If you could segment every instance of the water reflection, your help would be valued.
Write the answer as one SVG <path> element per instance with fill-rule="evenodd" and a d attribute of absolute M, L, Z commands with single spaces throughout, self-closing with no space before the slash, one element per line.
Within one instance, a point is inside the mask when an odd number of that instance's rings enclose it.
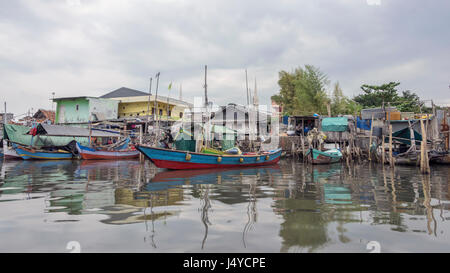
<path fill-rule="evenodd" d="M 366 242 L 373 240 L 379 240 L 385 251 L 448 251 L 450 244 L 448 229 L 450 188 L 448 167 L 433 167 L 431 175 L 421 175 L 415 168 L 397 166 L 393 169 L 384 166 L 365 164 L 312 166 L 284 159 L 277 166 L 243 169 L 167 171 L 155 168 L 150 162 L 126 161 L 1 161 L 0 195 L 0 239 L 8 241 L 8 237 L 14 235 L 14 229 L 2 229 L 2 225 L 15 221 L 19 226 L 23 218 L 20 213 L 14 212 L 16 208 L 29 206 L 31 200 L 42 200 L 43 210 L 34 212 L 34 222 L 53 214 L 52 220 L 43 226 L 39 225 L 44 233 L 50 222 L 57 223 L 89 225 L 106 225 L 110 227 L 107 232 L 100 226 L 95 230 L 107 236 L 113 242 L 118 240 L 114 235 L 116 230 L 129 229 L 138 234 L 147 247 L 141 251 L 248 251 L 293 252 L 346 251 L 365 252 Z M 117 251 L 134 249 L 141 244 L 131 239 L 131 234 L 127 233 L 130 240 L 116 247 Z M 100 217 L 92 223 L 91 216 Z"/>

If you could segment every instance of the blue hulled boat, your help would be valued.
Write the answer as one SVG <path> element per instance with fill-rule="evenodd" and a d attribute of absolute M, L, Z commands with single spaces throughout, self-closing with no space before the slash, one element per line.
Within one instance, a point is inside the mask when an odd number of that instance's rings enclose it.
<path fill-rule="evenodd" d="M 342 157 L 342 153 L 337 149 L 333 149 L 325 151 L 321 151 L 316 149 L 311 148 L 307 151 L 306 156 L 308 161 L 313 164 L 327 164 L 340 162 L 340 161 Z"/>
<path fill-rule="evenodd" d="M 56 150 L 49 150 L 35 149 L 29 148 L 15 144 L 13 144 L 13 146 L 15 150 L 18 155 L 19 156 L 26 160 L 30 159 L 49 160 L 59 160 L 72 159 L 74 155 L 70 152 L 63 150 L 60 149 Z"/>
<path fill-rule="evenodd" d="M 137 145 L 136 148 L 155 164 L 158 168 L 177 169 L 197 169 L 220 168 L 245 167 L 252 167 L 269 165 L 278 163 L 281 155 L 281 149 L 274 150 L 257 154 L 245 155 L 213 154 L 199 153 L 184 151 L 152 147 L 144 145 Z"/>

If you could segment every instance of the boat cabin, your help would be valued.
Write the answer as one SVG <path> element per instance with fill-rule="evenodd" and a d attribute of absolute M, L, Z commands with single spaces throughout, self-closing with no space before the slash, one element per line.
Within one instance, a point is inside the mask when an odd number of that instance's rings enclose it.
<path fill-rule="evenodd" d="M 288 121 L 288 135 L 295 135 L 299 136 L 302 135 L 306 135 L 311 129 L 320 127 L 319 126 L 319 116 L 317 115 L 314 115 L 310 116 L 289 116 Z"/>

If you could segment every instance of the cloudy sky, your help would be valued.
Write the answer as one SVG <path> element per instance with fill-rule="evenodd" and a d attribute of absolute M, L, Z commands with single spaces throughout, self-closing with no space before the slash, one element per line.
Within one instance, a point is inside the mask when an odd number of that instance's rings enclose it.
<path fill-rule="evenodd" d="M 318 67 L 329 76 L 331 83 L 339 81 L 348 97 L 359 93 L 361 84 L 379 84 L 391 81 L 401 81 L 400 90 L 412 90 L 424 99 L 431 99 L 439 103 L 450 103 L 450 0 L 301 0 L 255 1 L 219 0 L 215 1 L 197 0 L 116 0 L 46 0 L 14 1 L 0 0 L 0 65 L 1 101 L 7 100 L 9 110 L 17 115 L 40 108 L 51 109 L 50 94 L 55 91 L 57 97 L 89 95 L 99 96 L 123 86 L 148 92 L 150 78 L 160 71 L 160 94 L 167 95 L 169 82 L 175 82 L 170 96 L 178 96 L 179 85 L 182 84 L 183 98 L 192 101 L 194 96 L 203 96 L 204 65 L 208 65 L 208 97 L 219 105 L 230 102 L 245 103 L 245 69 L 247 69 L 251 89 L 256 79 L 261 103 L 270 103 L 270 96 L 278 92 L 278 71 L 283 70 L 291 71 L 297 67 L 309 64 Z"/>

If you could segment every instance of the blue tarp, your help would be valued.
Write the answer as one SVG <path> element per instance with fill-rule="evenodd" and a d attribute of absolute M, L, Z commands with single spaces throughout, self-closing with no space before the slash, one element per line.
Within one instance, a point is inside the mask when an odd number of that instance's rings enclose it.
<path fill-rule="evenodd" d="M 371 122 L 373 122 L 369 119 L 362 119 L 359 117 L 357 117 L 357 128 L 359 128 L 365 130 L 370 130 L 371 126 Z"/>
<path fill-rule="evenodd" d="M 282 123 L 286 125 L 288 125 L 288 120 L 289 116 L 283 116 L 283 118 Z"/>
<path fill-rule="evenodd" d="M 340 132 L 347 131 L 348 127 L 348 118 L 346 117 L 327 117 L 329 118 L 324 118 L 322 121 L 322 131 L 327 132 Z"/>

